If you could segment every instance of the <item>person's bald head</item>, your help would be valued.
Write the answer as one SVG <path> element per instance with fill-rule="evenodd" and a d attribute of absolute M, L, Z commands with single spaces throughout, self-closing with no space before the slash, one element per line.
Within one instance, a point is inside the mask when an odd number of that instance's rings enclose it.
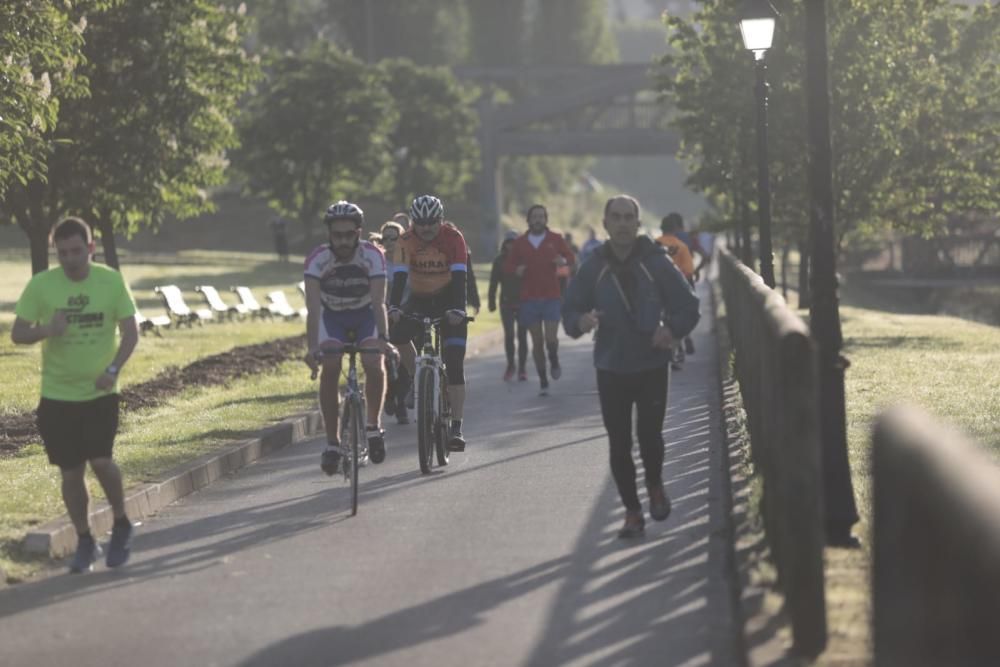
<path fill-rule="evenodd" d="M 641 211 L 639 203 L 635 198 L 628 195 L 617 195 L 606 201 L 604 216 L 604 226 L 612 243 L 618 246 L 628 246 L 635 241 L 640 227 L 640 219 Z"/>
<path fill-rule="evenodd" d="M 620 206 L 625 203 L 633 210 L 636 221 L 641 218 L 641 212 L 640 205 L 637 199 L 629 195 L 624 194 L 620 194 L 614 196 L 607 200 L 604 211 L 605 220 L 607 219 L 609 211 L 616 202 Z"/>

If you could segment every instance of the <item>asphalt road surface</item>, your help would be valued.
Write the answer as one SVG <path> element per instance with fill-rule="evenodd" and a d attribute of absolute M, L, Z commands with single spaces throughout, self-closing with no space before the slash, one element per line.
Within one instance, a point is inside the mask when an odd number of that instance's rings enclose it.
<path fill-rule="evenodd" d="M 672 379 L 666 434 L 665 480 L 675 508 L 667 523 L 648 522 L 646 538 L 626 544 L 615 538 L 624 516 L 608 469 L 606 438 L 600 416 L 589 339 L 562 342 L 563 375 L 546 398 L 538 397 L 537 381 L 504 384 L 502 351 L 468 363 L 467 452 L 452 455 L 451 464 L 426 477 L 418 470 L 414 426 L 398 426 L 388 418 L 386 463 L 362 468 L 359 514 L 350 518 L 348 491 L 341 477 L 327 478 L 318 468 L 321 440 L 291 446 L 169 507 L 137 529 L 132 562 L 117 572 L 100 565 L 90 575 L 60 575 L 0 590 L 0 664 L 13 666 L 334 665 L 733 665 L 734 632 L 725 573 L 720 488 L 712 476 L 714 449 L 719 447 L 717 364 L 707 305 L 697 333 L 698 352 Z"/>

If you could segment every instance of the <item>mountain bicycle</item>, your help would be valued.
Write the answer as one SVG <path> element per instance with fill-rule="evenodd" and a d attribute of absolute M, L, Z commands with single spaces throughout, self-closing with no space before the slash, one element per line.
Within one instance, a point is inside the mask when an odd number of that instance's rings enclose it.
<path fill-rule="evenodd" d="M 363 385 L 358 381 L 357 354 L 382 354 L 382 350 L 358 347 L 354 342 L 350 341 L 337 350 L 348 357 L 347 380 L 342 390 L 339 418 L 341 466 L 345 480 L 349 483 L 351 491 L 351 516 L 356 516 L 358 505 L 358 469 L 368 463 L 368 447 L 366 433 L 366 403 Z M 320 350 L 317 359 L 321 364 L 324 351 Z M 318 369 L 313 371 L 311 376 L 314 381 L 318 375 Z M 328 349 L 325 353 L 329 354 L 334 351 Z"/>
<path fill-rule="evenodd" d="M 418 440 L 418 459 L 421 473 L 430 474 L 435 456 L 439 467 L 447 466 L 449 459 L 448 443 L 451 436 L 451 408 L 448 396 L 448 384 L 446 367 L 442 354 L 440 327 L 444 317 L 433 318 L 403 313 L 402 317 L 421 323 L 424 328 L 421 353 L 416 359 L 414 385 Z M 466 322 L 474 321 L 474 317 L 466 316 Z"/>

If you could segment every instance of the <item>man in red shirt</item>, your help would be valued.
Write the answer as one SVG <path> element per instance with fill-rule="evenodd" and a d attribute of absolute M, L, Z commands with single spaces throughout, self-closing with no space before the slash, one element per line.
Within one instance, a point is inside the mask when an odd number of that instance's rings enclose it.
<path fill-rule="evenodd" d="M 544 206 L 537 204 L 529 208 L 527 215 L 528 232 L 514 240 L 504 264 L 504 272 L 518 276 L 521 280 L 520 299 L 518 317 L 520 325 L 528 330 L 532 338 L 533 355 L 541 386 L 541 395 L 548 395 L 548 379 L 546 371 L 546 347 L 553 380 L 558 380 L 562 373 L 558 359 L 558 327 L 561 315 L 561 296 L 558 272 L 559 267 L 572 266 L 575 261 L 575 255 L 562 236 L 549 230 L 547 210 Z M 519 379 L 527 379 L 522 374 Z"/>

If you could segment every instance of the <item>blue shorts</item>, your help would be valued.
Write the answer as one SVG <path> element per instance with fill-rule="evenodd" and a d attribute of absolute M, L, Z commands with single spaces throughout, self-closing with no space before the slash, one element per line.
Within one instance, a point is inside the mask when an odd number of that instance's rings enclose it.
<path fill-rule="evenodd" d="M 339 347 L 348 342 L 359 344 L 377 337 L 373 307 L 367 306 L 359 309 L 335 311 L 323 307 L 319 325 L 319 344 L 321 348 Z"/>
<path fill-rule="evenodd" d="M 526 300 L 520 302 L 518 310 L 518 320 L 521 325 L 525 327 L 531 327 L 543 321 L 552 322 L 558 322 L 561 317 L 561 299 L 541 299 L 539 300 Z"/>

